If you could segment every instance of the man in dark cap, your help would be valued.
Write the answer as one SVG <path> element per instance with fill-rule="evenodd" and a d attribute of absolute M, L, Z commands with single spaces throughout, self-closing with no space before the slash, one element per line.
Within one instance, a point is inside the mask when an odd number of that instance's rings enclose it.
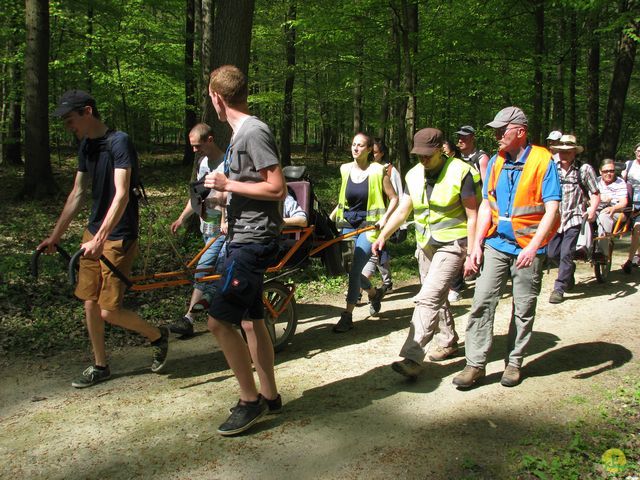
<path fill-rule="evenodd" d="M 478 205 L 480 197 L 480 177 L 477 171 L 467 163 L 454 157 L 447 157 L 442 154 L 443 134 L 439 129 L 425 128 L 415 133 L 412 153 L 418 156 L 419 162 L 406 175 L 407 188 L 396 209 L 372 246 L 372 252 L 376 255 L 384 246 L 386 241 L 406 220 L 412 211 L 414 215 L 418 258 L 422 286 L 415 298 L 416 305 L 412 318 L 408 336 L 400 352 L 401 361 L 393 362 L 391 366 L 393 370 L 409 378 L 415 378 L 421 371 L 427 348 L 439 326 L 440 332 L 429 357 L 433 361 L 441 360 L 456 353 L 458 348 L 454 323 L 447 299 L 450 284 L 464 266 L 466 272 L 471 266 L 467 255 L 467 244 L 473 243 Z"/>
<path fill-rule="evenodd" d="M 122 301 L 126 286 L 99 258 L 105 257 L 125 275 L 129 275 L 137 250 L 138 226 L 138 198 L 134 187 L 138 185 L 138 159 L 134 146 L 126 133 L 110 130 L 100 119 L 95 100 L 90 94 L 80 90 L 70 90 L 63 94 L 53 115 L 61 118 L 67 130 L 73 133 L 80 142 L 78 167 L 73 187 L 51 234 L 37 248 L 48 253 L 54 252 L 64 233 L 82 206 L 84 194 L 91 188 L 92 208 L 87 228 L 82 237 L 83 256 L 80 260 L 80 267 L 75 295 L 84 301 L 87 327 L 94 355 L 95 364 L 87 368 L 79 378 L 72 382 L 72 386 L 78 388 L 88 387 L 110 378 L 111 374 L 107 361 L 104 338 L 105 321 L 134 331 L 146 337 L 153 347 L 152 372 L 159 372 L 164 368 L 168 349 L 168 329 L 152 326 L 134 312 L 122 308 Z"/>
<path fill-rule="evenodd" d="M 503 289 L 508 279 L 512 280 L 513 304 L 504 371 L 501 380 L 502 386 L 513 387 L 520 382 L 524 351 L 531 337 L 537 300 L 540 290 L 546 245 L 559 226 L 558 211 L 561 193 L 557 170 L 550 153 L 546 148 L 531 145 L 527 139 L 527 117 L 518 107 L 506 107 L 487 126 L 495 129 L 495 137 L 499 144 L 499 151 L 489 162 L 486 180 L 483 185 L 483 199 L 479 209 L 475 243 L 470 245 L 472 269 L 476 271 L 484 264 L 477 280 L 465 338 L 466 368 L 452 380 L 458 388 L 468 388 L 484 377 L 488 354 L 492 344 L 495 311 Z"/>
<path fill-rule="evenodd" d="M 482 180 L 484 183 L 489 157 L 485 152 L 477 148 L 475 134 L 475 129 L 469 125 L 464 125 L 456 133 L 458 136 L 458 140 L 457 145 L 460 150 L 462 159 L 474 166 L 481 176 Z"/>

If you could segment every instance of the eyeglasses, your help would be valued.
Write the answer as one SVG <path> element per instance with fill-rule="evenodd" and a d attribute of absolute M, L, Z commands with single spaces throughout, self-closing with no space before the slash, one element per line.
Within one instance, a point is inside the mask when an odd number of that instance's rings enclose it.
<path fill-rule="evenodd" d="M 601 170 L 601 173 L 604 174 L 610 174 L 615 173 L 615 170 Z"/>
<path fill-rule="evenodd" d="M 496 129 L 495 130 L 495 134 L 496 138 L 503 138 L 506 134 L 509 131 L 514 129 L 521 128 L 520 126 L 516 126 L 508 127 L 505 127 L 507 126 Z"/>

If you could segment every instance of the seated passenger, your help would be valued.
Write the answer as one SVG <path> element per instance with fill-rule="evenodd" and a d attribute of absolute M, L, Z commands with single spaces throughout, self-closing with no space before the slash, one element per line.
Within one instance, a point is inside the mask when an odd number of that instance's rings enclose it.
<path fill-rule="evenodd" d="M 611 233 L 615 224 L 621 215 L 624 218 L 623 210 L 628 206 L 628 194 L 626 182 L 621 178 L 617 177 L 615 169 L 615 163 L 613 159 L 607 158 L 602 161 L 600 168 L 600 172 L 601 176 L 598 180 L 598 188 L 600 192 L 600 203 L 598 207 L 597 214 L 598 236 Z M 598 243 L 595 256 L 601 254 L 608 255 L 608 243 L 606 239 L 600 239 Z"/>

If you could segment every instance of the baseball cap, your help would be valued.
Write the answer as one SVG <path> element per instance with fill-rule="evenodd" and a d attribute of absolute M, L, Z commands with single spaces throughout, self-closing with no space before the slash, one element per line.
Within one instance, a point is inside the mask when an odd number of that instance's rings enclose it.
<path fill-rule="evenodd" d="M 66 91 L 60 98 L 58 102 L 57 108 L 53 111 L 52 116 L 61 117 L 74 110 L 87 106 L 96 107 L 96 101 L 90 94 L 84 91 L 75 89 Z"/>
<path fill-rule="evenodd" d="M 557 141 L 562 137 L 562 132 L 558 131 L 551 131 L 546 139 L 546 140 Z"/>
<path fill-rule="evenodd" d="M 471 135 L 475 135 L 475 130 L 472 126 L 468 125 L 467 125 L 460 127 L 460 131 L 455 132 L 455 134 L 463 136 Z"/>
<path fill-rule="evenodd" d="M 410 153 L 420 155 L 431 155 L 442 147 L 443 141 L 443 134 L 440 130 L 433 128 L 425 128 L 420 130 L 414 135 L 413 148 Z"/>
<path fill-rule="evenodd" d="M 528 125 L 528 121 L 526 116 L 520 108 L 513 106 L 507 107 L 498 112 L 492 122 L 485 124 L 492 128 L 500 128 L 505 126 L 511 123 L 524 126 Z"/>

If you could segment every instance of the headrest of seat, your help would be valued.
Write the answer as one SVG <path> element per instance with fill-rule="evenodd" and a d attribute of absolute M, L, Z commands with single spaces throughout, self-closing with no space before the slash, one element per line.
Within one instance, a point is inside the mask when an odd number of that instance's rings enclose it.
<path fill-rule="evenodd" d="M 306 166 L 296 165 L 285 166 L 282 170 L 284 175 L 286 179 L 296 180 L 301 178 L 306 170 Z"/>

